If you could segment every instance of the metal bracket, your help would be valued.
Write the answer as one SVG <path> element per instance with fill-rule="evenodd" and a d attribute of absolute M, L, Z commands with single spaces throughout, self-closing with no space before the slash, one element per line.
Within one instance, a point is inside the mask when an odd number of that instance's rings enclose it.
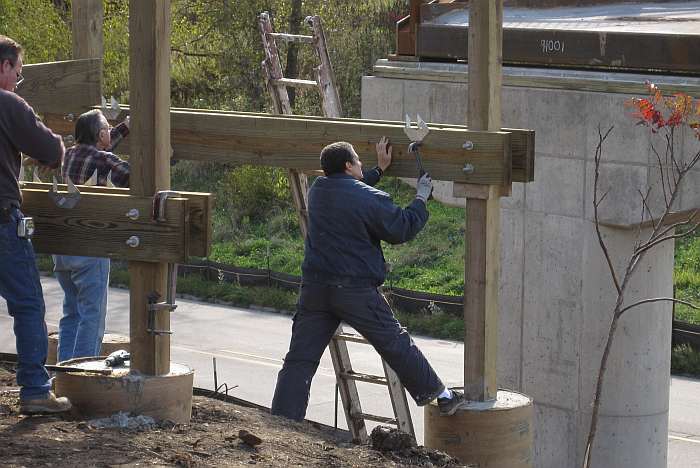
<path fill-rule="evenodd" d="M 147 333 L 158 336 L 163 335 L 172 335 L 173 331 L 155 329 L 155 316 L 158 311 L 166 311 L 171 312 L 177 308 L 177 305 L 165 302 L 157 302 L 161 295 L 156 292 L 151 292 L 148 296 L 148 320 Z"/>
<path fill-rule="evenodd" d="M 48 193 L 49 197 L 57 207 L 65 209 L 71 209 L 75 207 L 79 201 L 81 196 L 80 192 L 72 182 L 69 177 L 66 177 L 67 193 L 63 194 L 58 192 L 56 176 L 53 176 L 53 184 Z"/>
<path fill-rule="evenodd" d="M 171 191 L 159 191 L 154 195 L 153 200 L 152 219 L 158 222 L 162 222 L 166 221 L 165 212 L 165 207 L 167 198 L 175 197 L 179 196 L 179 192 Z"/>

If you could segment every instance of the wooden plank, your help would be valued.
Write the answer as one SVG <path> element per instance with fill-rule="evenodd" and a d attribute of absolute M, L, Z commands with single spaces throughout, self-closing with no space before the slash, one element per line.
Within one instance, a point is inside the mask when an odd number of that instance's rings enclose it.
<path fill-rule="evenodd" d="M 130 188 L 132 194 L 151 197 L 157 191 L 170 189 L 170 120 L 169 116 L 170 94 L 170 0 L 129 0 L 130 78 L 131 128 L 129 141 L 131 146 L 131 165 Z M 170 335 L 152 335 L 147 332 L 148 322 L 148 295 L 155 293 L 164 301 L 167 293 L 167 263 L 150 264 L 141 262 L 131 262 L 129 266 L 130 276 L 130 336 L 133 352 L 131 368 L 147 375 L 158 375 L 170 373 Z M 170 311 L 156 312 L 155 327 L 160 330 L 170 330 Z"/>
<path fill-rule="evenodd" d="M 406 151 L 410 141 L 403 132 L 404 124 L 400 122 L 381 121 L 366 123 L 361 120 L 261 114 L 187 111 L 173 109 L 171 113 L 172 141 L 175 158 L 194 160 L 282 167 L 304 171 L 319 169 L 319 153 L 323 147 L 334 141 L 347 141 L 353 144 L 367 168 L 377 163 L 375 145 L 383 135 L 390 138 L 393 148 L 393 162 L 385 174 L 400 177 L 415 177 L 417 172 L 415 158 Z M 422 163 L 434 179 L 479 184 L 507 184 L 511 178 L 512 160 L 503 151 L 509 141 L 508 132 L 479 132 L 445 125 L 433 126 L 421 147 Z M 47 126 L 60 133 L 71 131 L 70 124 L 57 116 L 46 116 Z M 534 148 L 526 141 L 518 147 L 534 157 Z M 131 137 L 120 144 L 120 151 L 130 153 Z M 475 167 L 474 173 L 466 174 L 461 170 L 467 162 Z M 475 147 L 471 151 L 463 148 L 465 141 L 471 141 Z"/>
<path fill-rule="evenodd" d="M 186 217 L 189 226 L 188 255 L 198 257 L 209 257 L 213 231 L 212 221 L 214 196 L 208 193 L 184 192 L 179 192 L 178 198 L 188 199 L 188 212 Z M 129 188 L 117 188 L 86 186 L 79 186 L 80 193 L 96 193 L 120 195 L 130 195 Z M 48 191 L 52 184 L 46 183 L 24 182 L 22 188 Z M 140 211 L 142 217 L 147 218 L 151 216 L 150 210 L 146 212 Z M 58 191 L 66 192 L 66 185 L 58 184 Z"/>
<path fill-rule="evenodd" d="M 403 432 L 415 437 L 415 433 L 404 387 L 395 371 L 382 358 L 382 362 L 391 398 L 390 399 L 392 404 L 393 412 L 395 416 L 395 423 L 398 429 Z"/>
<path fill-rule="evenodd" d="M 496 359 L 498 351 L 498 287 L 500 263 L 500 204 L 501 186 L 489 185 L 487 199 L 466 199 L 464 314 L 465 327 L 464 380 L 465 397 L 470 400 L 479 401 L 495 400 L 497 393 L 497 378 Z M 470 71 L 468 122 L 471 128 L 494 130 L 501 128 L 501 59 L 503 11 L 503 0 L 477 0 L 470 3 L 469 55 Z"/>
<path fill-rule="evenodd" d="M 76 59 L 102 58 L 104 54 L 103 39 L 103 29 L 104 9 L 102 0 L 72 0 L 71 4 L 72 14 L 72 44 L 73 58 Z"/>
<path fill-rule="evenodd" d="M 101 59 L 84 59 L 40 64 L 26 65 L 22 69 L 25 80 L 17 91 L 33 108 L 38 113 L 52 112 L 62 115 L 69 109 L 80 113 L 99 103 L 101 99 Z"/>
<path fill-rule="evenodd" d="M 22 192 L 23 198 L 22 211 L 35 219 L 36 232 L 32 242 L 36 252 L 65 255 L 78 255 L 151 262 L 163 261 L 182 263 L 188 259 L 188 200 L 181 198 L 168 199 L 165 222 L 156 222 L 150 219 L 152 199 L 148 197 L 83 192 L 77 206 L 72 209 L 61 209 L 56 207 L 45 188 L 41 189 L 23 188 Z M 134 207 L 143 215 L 137 220 L 131 220 L 125 214 Z M 137 248 L 129 247 L 125 242 L 132 236 L 137 236 L 140 242 Z"/>

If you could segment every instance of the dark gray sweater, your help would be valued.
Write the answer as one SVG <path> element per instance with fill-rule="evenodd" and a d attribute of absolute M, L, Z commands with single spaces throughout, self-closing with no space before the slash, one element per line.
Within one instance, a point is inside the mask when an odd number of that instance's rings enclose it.
<path fill-rule="evenodd" d="M 21 204 L 21 194 L 18 181 L 22 153 L 47 165 L 54 165 L 61 160 L 63 153 L 63 148 L 60 136 L 56 135 L 37 118 L 32 108 L 19 96 L 15 93 L 0 89 L 0 201 L 13 201 Z"/>

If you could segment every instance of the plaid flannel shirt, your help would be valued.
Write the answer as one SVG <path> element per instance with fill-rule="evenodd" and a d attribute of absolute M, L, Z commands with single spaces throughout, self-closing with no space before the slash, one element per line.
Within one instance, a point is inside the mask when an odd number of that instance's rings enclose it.
<path fill-rule="evenodd" d="M 129 163 L 108 151 L 102 151 L 91 145 L 77 144 L 66 151 L 62 169 L 62 175 L 65 180 L 67 176 L 75 185 L 82 185 L 97 171 L 97 186 L 107 186 L 107 176 L 111 171 L 111 180 L 114 186 L 119 187 L 129 187 Z M 117 132 L 114 128 L 110 134 L 114 140 L 121 139 Z M 115 147 L 113 143 L 111 150 Z"/>

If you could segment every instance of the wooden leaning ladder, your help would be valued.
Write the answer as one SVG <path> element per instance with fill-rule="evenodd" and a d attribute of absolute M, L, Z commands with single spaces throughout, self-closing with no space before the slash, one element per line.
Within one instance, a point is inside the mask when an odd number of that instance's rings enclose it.
<path fill-rule="evenodd" d="M 277 33 L 274 32 L 269 14 L 265 12 L 259 16 L 259 24 L 265 55 L 262 67 L 267 87 L 273 101 L 274 111 L 278 114 L 293 114 L 286 87 L 316 88 L 321 96 L 323 112 L 326 117 L 338 118 L 343 115 L 320 17 L 316 16 L 307 17 L 305 21 L 312 31 L 312 36 Z M 404 388 L 397 375 L 382 358 L 385 376 L 378 376 L 359 373 L 353 370 L 348 350 L 347 342 L 370 344 L 361 335 L 345 333 L 340 325 L 329 345 L 329 349 L 332 360 L 348 426 L 353 439 L 357 443 L 365 443 L 369 440 L 365 424 L 366 420 L 395 425 L 400 430 L 415 437 L 412 421 Z M 284 78 L 276 42 L 277 38 L 284 41 L 313 45 L 320 60 L 320 64 L 316 69 L 316 81 Z M 357 388 L 357 381 L 388 386 L 394 418 L 363 413 Z M 289 170 L 289 179 L 295 205 L 298 210 L 302 235 L 306 237 L 308 229 L 307 192 L 308 186 L 306 176 L 298 171 Z"/>

